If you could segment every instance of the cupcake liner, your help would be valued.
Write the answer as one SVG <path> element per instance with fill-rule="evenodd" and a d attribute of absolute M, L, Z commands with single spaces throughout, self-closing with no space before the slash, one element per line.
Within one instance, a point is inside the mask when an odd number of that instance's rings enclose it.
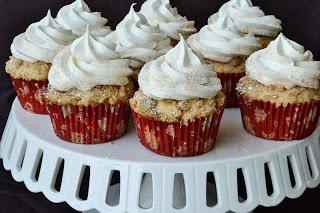
<path fill-rule="evenodd" d="M 113 105 L 102 104 L 94 107 L 90 106 L 73 106 L 71 105 L 61 106 L 54 104 L 47 104 L 49 113 L 54 130 L 57 136 L 66 141 L 79 144 L 95 144 L 107 142 L 114 140 L 124 135 L 127 129 L 130 113 L 129 105 L 127 102 Z"/>
<path fill-rule="evenodd" d="M 44 94 L 47 88 L 48 82 L 48 80 L 39 81 L 35 80 L 27 80 L 15 78 L 11 78 L 12 80 L 13 85 L 15 88 L 18 99 L 23 108 L 28 111 L 31 112 L 39 114 L 48 114 L 46 104 L 45 98 Z"/>
<path fill-rule="evenodd" d="M 236 86 L 239 80 L 244 76 L 245 76 L 245 72 L 240 72 L 242 73 L 217 73 L 218 78 L 221 80 L 222 88 L 223 93 L 227 96 L 226 97 L 225 103 L 226 107 L 238 107 L 239 105 L 237 95 Z"/>
<path fill-rule="evenodd" d="M 244 128 L 251 134 L 261 138 L 272 140 L 283 141 L 299 140 L 307 137 L 311 135 L 317 127 L 320 111 L 320 101 L 312 101 L 304 103 L 288 104 L 280 106 L 270 102 L 252 99 L 244 94 L 238 93 L 241 113 Z"/>
<path fill-rule="evenodd" d="M 191 120 L 172 123 L 151 120 L 132 110 L 137 133 L 141 143 L 148 149 L 158 154 L 173 157 L 184 157 L 201 155 L 210 151 L 214 148 L 219 127 L 224 108 L 223 106 L 218 111 L 210 116 L 201 118 L 195 118 Z"/>

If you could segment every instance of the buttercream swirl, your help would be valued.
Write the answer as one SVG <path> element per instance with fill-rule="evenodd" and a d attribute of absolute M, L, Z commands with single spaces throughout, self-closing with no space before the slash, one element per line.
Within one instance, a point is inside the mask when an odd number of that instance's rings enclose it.
<path fill-rule="evenodd" d="M 281 33 L 276 40 L 272 41 L 267 48 L 256 52 L 249 57 L 246 63 L 246 67 L 247 75 L 252 78 L 265 85 L 278 85 L 290 88 L 296 86 L 319 89 L 320 73 L 320 61 L 314 61 L 312 53 L 309 50 L 305 51 L 304 47 L 297 43 L 287 38 Z"/>
<path fill-rule="evenodd" d="M 219 16 L 222 16 L 226 14 L 229 14 L 235 24 L 241 32 L 246 33 L 250 33 L 255 35 L 271 37 L 276 37 L 282 29 L 281 25 L 281 21 L 272 15 L 267 15 L 258 7 L 252 4 L 251 0 L 231 0 L 226 3 L 221 7 L 217 13 L 212 15 L 208 20 L 209 24 L 215 22 Z"/>
<path fill-rule="evenodd" d="M 125 85 L 129 82 L 128 77 L 132 72 L 129 66 L 129 60 L 123 59 L 119 59 L 119 55 L 115 52 L 116 44 L 106 37 L 101 37 L 93 36 L 88 29 L 85 34 L 76 40 L 69 46 L 60 52 L 58 54 L 54 59 L 53 64 L 49 72 L 49 84 L 55 89 L 59 91 L 67 91 L 76 88 L 82 91 L 87 91 L 96 86 L 105 85 L 117 85 L 121 86 Z"/>
<path fill-rule="evenodd" d="M 119 52 L 123 58 L 133 59 L 140 64 L 140 67 L 147 62 L 151 61 L 164 54 L 171 48 L 171 43 L 170 39 L 160 32 L 159 26 L 151 26 L 148 22 L 146 18 L 141 14 L 136 12 L 133 7 L 136 4 L 133 4 L 130 9 L 130 11 L 124 19 L 120 22 L 116 28 L 117 40 L 118 43 L 117 52 Z"/>
<path fill-rule="evenodd" d="M 66 46 L 70 44 L 75 38 L 71 31 L 64 29 L 52 18 L 50 10 L 49 10 L 46 17 L 41 20 L 40 21 L 30 25 L 25 32 L 15 37 L 11 46 L 11 51 L 13 56 L 18 59 L 33 63 L 38 61 L 42 61 L 47 63 L 51 63 L 55 55 L 62 49 Z"/>
<path fill-rule="evenodd" d="M 80 36 L 86 31 L 87 24 L 91 26 L 92 34 L 99 36 L 104 36 L 111 32 L 110 27 L 106 25 L 108 20 L 102 16 L 100 12 L 92 12 L 86 3 L 82 0 L 77 0 L 69 5 L 67 5 L 60 9 L 58 13 L 56 18 L 57 22 L 65 28 L 72 30 L 75 35 Z"/>
<path fill-rule="evenodd" d="M 197 98 L 204 98 L 209 99 L 215 97 L 222 88 L 220 80 L 217 78 L 217 74 L 213 71 L 211 66 L 203 63 L 202 58 L 196 55 L 186 43 L 181 35 L 181 39 L 177 46 L 169 51 L 166 55 L 160 57 L 154 61 L 147 63 L 142 69 L 139 75 L 139 82 L 140 88 L 144 94 L 158 100 L 168 99 L 179 100 L 185 100 Z"/>
<path fill-rule="evenodd" d="M 186 17 L 179 15 L 177 8 L 173 8 L 168 0 L 147 0 L 142 6 L 140 11 L 148 20 L 150 24 L 155 25 L 159 25 L 161 31 L 163 32 L 172 39 L 179 40 L 180 38 L 179 34 L 186 38 L 190 35 L 196 32 L 198 30 L 194 26 L 194 21 L 189 21 Z"/>
<path fill-rule="evenodd" d="M 247 56 L 262 47 L 259 43 L 259 40 L 252 35 L 248 34 L 245 35 L 238 31 L 236 27 L 230 17 L 226 14 L 222 15 L 214 23 L 204 26 L 200 31 L 200 32 L 190 36 L 188 40 L 189 45 L 196 51 L 201 53 L 204 57 L 209 59 L 227 63 L 231 61 L 234 57 L 239 56 Z"/>

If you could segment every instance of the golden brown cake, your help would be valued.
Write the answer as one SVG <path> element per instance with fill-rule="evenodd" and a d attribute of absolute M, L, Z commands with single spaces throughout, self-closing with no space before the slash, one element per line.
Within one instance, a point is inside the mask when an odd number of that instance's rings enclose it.
<path fill-rule="evenodd" d="M 313 101 L 320 101 L 320 90 L 318 89 L 309 88 L 297 86 L 291 88 L 287 88 L 282 86 L 276 85 L 265 85 L 245 75 L 239 82 L 237 86 L 237 91 L 253 99 L 257 100 L 261 100 L 269 102 L 274 103 L 279 106 L 283 104 L 288 104 L 301 103 Z"/>
<path fill-rule="evenodd" d="M 259 36 L 257 36 L 259 39 L 259 43 L 261 44 L 262 48 L 266 48 L 270 43 L 272 41 L 276 39 L 276 37 Z"/>
<path fill-rule="evenodd" d="M 50 104 L 64 105 L 83 106 L 95 106 L 101 104 L 109 104 L 113 105 L 120 102 L 127 102 L 133 95 L 135 91 L 134 83 L 131 80 L 129 83 L 123 86 L 112 86 L 108 85 L 102 86 L 96 86 L 88 91 L 82 91 L 75 88 L 68 91 L 60 91 L 56 90 L 49 85 L 47 94 L 46 95 L 47 99 Z"/>
<path fill-rule="evenodd" d="M 222 107 L 224 106 L 225 97 L 222 92 L 218 93 L 214 98 L 210 99 L 204 99 L 198 98 L 180 101 L 176 100 L 157 100 L 147 96 L 141 91 L 137 91 L 134 96 L 130 101 L 131 108 L 136 112 L 148 118 L 156 121 L 171 122 L 175 122 L 191 120 L 195 118 L 206 117 L 218 111 Z"/>
<path fill-rule="evenodd" d="M 223 62 L 207 59 L 206 58 L 205 62 L 212 65 L 213 66 L 213 70 L 218 73 L 245 73 L 245 65 L 246 57 L 239 57 L 241 56 L 232 58 L 230 62 Z"/>
<path fill-rule="evenodd" d="M 29 62 L 18 59 L 11 55 L 9 61 L 6 62 L 6 66 L 5 68 L 7 73 L 13 78 L 28 80 L 39 80 L 39 81 L 43 80 L 47 80 L 49 70 L 52 64 L 40 61 L 34 62 Z"/>

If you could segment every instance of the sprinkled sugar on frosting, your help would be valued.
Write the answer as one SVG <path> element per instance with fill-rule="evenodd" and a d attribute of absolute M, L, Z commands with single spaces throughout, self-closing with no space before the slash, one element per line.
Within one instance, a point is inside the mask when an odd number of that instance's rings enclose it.
<path fill-rule="evenodd" d="M 158 100 L 168 99 L 179 100 L 186 100 L 196 98 L 207 98 L 207 99 L 215 97 L 221 90 L 221 83 L 216 74 L 210 65 L 204 64 L 203 59 L 194 53 L 181 36 L 181 40 L 177 46 L 169 51 L 166 55 L 161 57 L 154 61 L 147 63 L 142 69 L 139 75 L 139 85 L 144 94 Z"/>
<path fill-rule="evenodd" d="M 201 53 L 205 58 L 226 63 L 231 61 L 234 57 L 241 56 L 248 56 L 257 50 L 261 48 L 261 46 L 258 39 L 253 36 L 249 34 L 245 35 L 239 31 L 228 14 L 223 15 L 218 17 L 218 19 L 213 23 L 205 26 L 199 31 L 201 32 L 191 35 L 188 39 L 188 43 L 194 51 Z"/>
<path fill-rule="evenodd" d="M 49 76 L 48 76 L 50 85 L 55 89 L 61 91 L 67 91 L 71 89 L 76 88 L 83 91 L 87 91 L 96 86 L 107 85 L 112 85 L 125 86 L 129 81 L 129 76 L 133 73 L 129 67 L 129 60 L 119 58 L 121 57 L 115 52 L 116 44 L 111 41 L 108 37 L 103 37 L 93 36 L 88 26 L 85 34 L 73 42 L 71 46 L 69 46 L 60 52 L 54 59 L 53 64 L 49 72 Z"/>
<path fill-rule="evenodd" d="M 272 15 L 267 15 L 258 7 L 252 4 L 251 0 L 231 0 L 226 3 L 220 8 L 218 12 L 212 15 L 208 20 L 209 24 L 216 22 L 219 17 L 228 14 L 232 19 L 235 24 L 240 31 L 244 33 L 248 33 L 260 36 L 264 36 L 273 37 L 277 36 L 282 29 L 281 25 L 281 21 Z"/>
<path fill-rule="evenodd" d="M 11 51 L 13 56 L 18 59 L 29 62 L 34 63 L 40 61 L 48 63 L 52 63 L 54 56 L 62 49 L 71 43 L 75 38 L 75 37 L 70 30 L 63 29 L 53 18 L 49 9 L 46 17 L 38 22 L 32 24 L 27 28 L 26 32 L 19 35 L 15 37 L 11 46 Z"/>
<path fill-rule="evenodd" d="M 166 53 L 171 48 L 171 40 L 166 36 L 160 32 L 159 26 L 151 26 L 145 17 L 141 13 L 135 12 L 133 6 L 135 5 L 134 3 L 131 7 L 129 12 L 126 16 L 118 25 L 116 29 L 115 33 L 112 34 L 113 40 L 117 41 L 117 52 L 119 52 L 122 58 L 132 59 L 134 62 L 134 67 L 142 67 L 146 63 L 153 60 Z"/>
<path fill-rule="evenodd" d="M 99 36 L 104 36 L 111 32 L 110 26 L 106 26 L 108 21 L 106 18 L 102 17 L 100 12 L 92 12 L 86 3 L 82 0 L 77 0 L 69 5 L 67 5 L 60 9 L 57 15 L 57 22 L 65 28 L 71 30 L 75 35 L 80 36 L 85 33 L 87 25 L 90 25 L 92 30 L 92 34 Z"/>
<path fill-rule="evenodd" d="M 287 88 L 291 88 L 295 86 L 317 89 L 319 89 L 320 73 L 320 61 L 314 61 L 312 53 L 309 50 L 305 51 L 304 47 L 297 43 L 287 38 L 282 34 L 280 34 L 277 39 L 271 42 L 267 48 L 256 52 L 249 57 L 246 63 L 246 67 L 247 75 L 252 78 L 265 85 L 279 85 Z"/>
<path fill-rule="evenodd" d="M 159 25 L 161 31 L 163 32 L 172 39 L 179 40 L 180 38 L 179 34 L 186 38 L 190 35 L 196 32 L 198 30 L 194 26 L 194 21 L 189 21 L 186 17 L 179 15 L 177 8 L 172 7 L 169 0 L 146 0 L 142 6 L 140 11 L 148 20 L 150 24 L 155 25 Z"/>

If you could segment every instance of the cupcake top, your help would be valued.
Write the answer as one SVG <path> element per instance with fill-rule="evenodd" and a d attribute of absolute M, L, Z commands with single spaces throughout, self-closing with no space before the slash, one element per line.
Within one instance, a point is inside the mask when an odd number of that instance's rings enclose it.
<path fill-rule="evenodd" d="M 75 38 L 71 31 L 64 29 L 52 18 L 50 10 L 49 10 L 46 17 L 41 20 L 40 21 L 30 25 L 25 32 L 15 37 L 11 46 L 11 51 L 13 56 L 18 59 L 29 62 L 34 63 L 40 61 L 48 63 L 52 63 L 53 58 L 58 52 L 60 50 L 71 43 Z"/>
<path fill-rule="evenodd" d="M 194 21 L 190 21 L 185 17 L 181 16 L 178 12 L 177 8 L 173 8 L 170 4 L 169 0 L 147 0 L 142 6 L 140 11 L 148 20 L 150 24 L 155 25 L 159 25 L 161 31 L 163 32 L 172 39 L 179 40 L 180 38 L 179 33 L 185 38 L 194 33 L 198 30 L 194 26 Z"/>
<path fill-rule="evenodd" d="M 252 4 L 251 0 L 231 0 L 226 3 L 220 8 L 218 12 L 212 15 L 208 20 L 209 23 L 213 23 L 217 20 L 219 16 L 222 16 L 228 13 L 232 19 L 239 30 L 244 33 L 248 33 L 260 36 L 276 37 L 282 29 L 281 25 L 281 21 L 272 15 L 267 15 L 258 7 Z"/>
<path fill-rule="evenodd" d="M 106 18 L 102 17 L 100 12 L 92 12 L 86 3 L 82 0 L 77 0 L 69 5 L 64 6 L 58 13 L 56 19 L 59 24 L 65 28 L 72 30 L 73 33 L 78 36 L 81 36 L 86 30 L 87 25 L 91 25 L 90 26 L 92 30 L 92 34 L 99 36 L 104 36 L 111 32 L 110 27 L 105 26 L 108 21 Z"/>
<path fill-rule="evenodd" d="M 214 23 L 204 26 L 200 31 L 200 32 L 190 36 L 188 40 L 189 45 L 196 51 L 201 53 L 204 57 L 208 59 L 226 63 L 231 61 L 234 57 L 241 56 L 248 56 L 262 47 L 259 43 L 259 40 L 252 35 L 248 34 L 245 35 L 238 31 L 236 27 L 231 19 L 227 13 L 223 15 L 218 17 L 218 19 Z"/>
<path fill-rule="evenodd" d="M 246 63 L 246 68 L 248 76 L 265 85 L 278 85 L 287 88 L 291 88 L 296 86 L 308 88 L 319 89 L 320 73 L 320 61 L 314 61 L 312 53 L 309 50 L 305 51 L 304 47 L 297 43 L 287 38 L 281 33 L 276 40 L 272 41 L 267 48 L 256 52 L 249 57 Z"/>
<path fill-rule="evenodd" d="M 210 99 L 216 96 L 222 89 L 220 80 L 217 77 L 216 73 L 212 70 L 211 66 L 203 63 L 202 58 L 196 55 L 186 43 L 182 36 L 180 41 L 176 47 L 172 49 L 165 55 L 160 57 L 156 60 L 148 63 L 143 67 L 139 75 L 139 82 L 140 88 L 145 95 L 154 99 L 159 100 L 169 99 L 176 100 L 185 100 L 197 98 Z"/>
<path fill-rule="evenodd" d="M 84 35 L 74 41 L 71 45 L 64 49 L 55 57 L 48 77 L 50 86 L 59 91 L 67 91 L 75 88 L 82 91 L 88 91 L 96 86 L 107 85 L 117 85 L 121 86 L 125 85 L 129 82 L 128 78 L 131 74 L 131 70 L 129 67 L 129 61 L 125 59 L 119 59 L 119 55 L 115 51 L 116 45 L 107 37 L 101 37 L 93 36 L 88 27 Z"/>
<path fill-rule="evenodd" d="M 129 12 L 124 19 L 120 22 L 116 28 L 116 38 L 118 45 L 117 50 L 121 55 L 122 59 L 123 58 L 133 59 L 140 64 L 136 65 L 141 67 L 145 63 L 155 59 L 164 54 L 171 48 L 171 43 L 170 39 L 160 32 L 159 26 L 151 26 L 147 20 L 142 14 L 135 12 L 133 6 L 135 5 L 134 3 L 131 7 Z"/>

